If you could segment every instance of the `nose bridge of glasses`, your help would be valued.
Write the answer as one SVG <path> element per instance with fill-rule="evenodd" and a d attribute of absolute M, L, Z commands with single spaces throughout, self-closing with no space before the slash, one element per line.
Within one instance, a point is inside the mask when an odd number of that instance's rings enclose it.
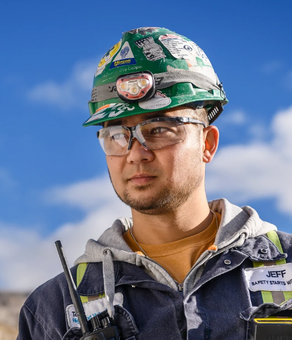
<path fill-rule="evenodd" d="M 130 135 L 128 147 L 128 149 L 129 151 L 132 146 L 133 142 L 133 138 L 136 138 L 139 143 L 145 148 L 147 148 L 145 144 L 146 141 L 142 133 L 140 128 L 140 124 L 135 125 L 137 126 L 127 127 L 128 131 L 129 129 Z"/>

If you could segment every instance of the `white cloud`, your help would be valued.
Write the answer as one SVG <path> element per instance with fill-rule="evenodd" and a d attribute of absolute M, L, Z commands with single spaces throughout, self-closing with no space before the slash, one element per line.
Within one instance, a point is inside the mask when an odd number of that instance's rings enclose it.
<path fill-rule="evenodd" d="M 266 142 L 257 140 L 245 145 L 234 145 L 221 148 L 213 161 L 207 169 L 207 189 L 209 194 L 216 195 L 222 195 L 239 204 L 243 203 L 247 200 L 269 198 L 275 198 L 277 203 L 277 208 L 281 211 L 292 215 L 292 154 L 291 150 L 292 146 L 292 106 L 286 110 L 281 111 L 276 114 L 269 130 L 269 132 L 272 138 L 270 142 Z"/>
<path fill-rule="evenodd" d="M 1 289 L 27 291 L 31 290 L 62 271 L 62 267 L 54 243 L 56 240 L 60 239 L 62 243 L 70 266 L 72 266 L 75 259 L 84 252 L 84 248 L 86 243 L 89 238 L 97 239 L 104 230 L 111 226 L 113 219 L 122 216 L 130 216 L 130 211 L 128 207 L 119 201 L 112 189 L 110 181 L 104 177 L 82 182 L 65 187 L 52 190 L 55 194 L 54 198 L 65 204 L 71 204 L 82 209 L 84 208 L 85 204 L 81 199 L 84 198 L 89 202 L 91 197 L 98 206 L 97 208 L 93 203 L 87 209 L 86 216 L 80 221 L 73 223 L 66 223 L 62 225 L 53 233 L 48 237 L 44 239 L 35 231 L 21 229 L 21 226 L 13 226 L 0 223 L 1 236 L 0 241 L 0 264 L 1 270 L 0 277 Z M 99 197 L 92 196 L 92 192 L 95 188 L 99 190 Z M 67 194 L 71 193 L 72 197 Z"/>
<path fill-rule="evenodd" d="M 273 75 L 281 69 L 283 65 L 280 61 L 276 60 L 274 60 L 269 62 L 268 62 L 263 65 L 262 68 L 262 72 L 268 75 Z"/>
<path fill-rule="evenodd" d="M 246 114 L 243 110 L 234 110 L 234 111 L 226 113 L 220 117 L 222 123 L 223 123 L 226 125 L 241 125 L 245 124 L 248 120 L 248 118 Z"/>
<path fill-rule="evenodd" d="M 93 209 L 104 202 L 115 198 L 116 196 L 113 189 L 109 185 L 109 177 L 106 173 L 104 176 L 88 180 L 83 181 L 66 186 L 61 186 L 53 188 L 49 190 L 45 193 L 44 197 L 47 202 L 51 204 L 62 204 L 77 207 L 83 210 L 87 211 Z"/>
<path fill-rule="evenodd" d="M 269 139 L 270 135 L 270 130 L 266 123 L 267 122 L 252 122 L 249 126 L 248 131 L 253 141 L 257 141 L 261 142 L 261 141 Z"/>
<path fill-rule="evenodd" d="M 59 83 L 52 80 L 39 84 L 29 91 L 28 98 L 33 101 L 56 106 L 64 110 L 68 110 L 73 108 L 80 107 L 84 108 L 84 105 L 90 98 L 94 73 L 96 68 L 97 63 L 92 61 L 85 62 L 80 62 L 75 65 L 69 78 Z"/>

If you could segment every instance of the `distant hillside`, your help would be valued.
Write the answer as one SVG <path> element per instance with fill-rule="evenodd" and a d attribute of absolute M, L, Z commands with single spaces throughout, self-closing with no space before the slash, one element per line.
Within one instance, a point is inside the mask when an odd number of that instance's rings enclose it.
<path fill-rule="evenodd" d="M 18 317 L 20 309 L 27 297 L 28 293 L 4 292 L 0 292 L 0 340 L 15 340 L 18 332 Z"/>

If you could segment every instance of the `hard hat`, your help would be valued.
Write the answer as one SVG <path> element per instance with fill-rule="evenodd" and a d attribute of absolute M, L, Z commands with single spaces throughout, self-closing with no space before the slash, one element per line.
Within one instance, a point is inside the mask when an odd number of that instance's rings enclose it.
<path fill-rule="evenodd" d="M 187 105 L 197 108 L 207 108 L 209 123 L 213 122 L 223 110 L 222 106 L 228 102 L 222 86 L 208 58 L 201 48 L 192 41 L 183 36 L 164 28 L 152 27 L 145 27 L 131 30 L 123 34 L 122 39 L 109 50 L 101 59 L 95 73 L 91 100 L 89 101 L 90 117 L 83 126 L 98 125 L 106 121 L 123 117 L 154 111 L 165 110 L 183 105 Z"/>

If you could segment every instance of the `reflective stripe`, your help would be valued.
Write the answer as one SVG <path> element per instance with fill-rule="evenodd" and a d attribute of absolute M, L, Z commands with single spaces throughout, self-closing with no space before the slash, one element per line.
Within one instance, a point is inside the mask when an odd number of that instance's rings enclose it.
<path fill-rule="evenodd" d="M 261 291 L 263 302 L 264 303 L 274 303 L 279 304 L 279 305 L 284 303 L 291 298 L 292 298 L 292 292 L 288 292 L 274 291 L 273 292 L 267 291 Z M 277 232 L 273 230 L 267 233 L 268 238 L 272 241 L 279 250 L 282 254 L 283 253 L 283 249 L 277 233 Z M 274 262 L 253 262 L 254 267 L 268 266 L 273 265 L 279 265 L 286 264 L 286 259 L 282 259 Z"/>
<path fill-rule="evenodd" d="M 283 249 L 277 233 L 275 232 L 277 231 L 271 231 L 267 233 L 268 238 L 275 244 L 280 251 L 282 253 L 283 253 Z M 292 292 L 273 292 L 275 293 L 279 293 L 283 294 L 284 298 L 283 296 L 280 302 L 281 303 L 276 302 L 276 300 L 273 301 L 279 304 L 280 304 L 283 303 L 291 298 L 292 298 Z M 286 259 L 282 259 L 277 261 L 276 260 L 276 265 L 286 264 Z M 279 300 L 279 297 L 278 298 Z"/>
<path fill-rule="evenodd" d="M 273 230 L 269 232 L 268 231 L 267 235 L 270 240 L 275 244 L 281 253 L 283 253 L 283 249 L 279 239 L 278 235 L 276 231 Z M 287 260 L 283 259 L 278 261 L 277 262 L 278 265 L 279 263 L 278 262 L 283 261 L 285 262 L 281 263 L 282 264 L 287 262 L 286 261 Z"/>
<path fill-rule="evenodd" d="M 76 281 L 77 287 L 78 287 L 82 280 L 88 265 L 88 263 L 82 263 L 78 265 L 77 270 L 76 277 Z M 88 302 L 88 297 L 86 296 L 80 296 L 81 302 L 84 303 Z"/>

